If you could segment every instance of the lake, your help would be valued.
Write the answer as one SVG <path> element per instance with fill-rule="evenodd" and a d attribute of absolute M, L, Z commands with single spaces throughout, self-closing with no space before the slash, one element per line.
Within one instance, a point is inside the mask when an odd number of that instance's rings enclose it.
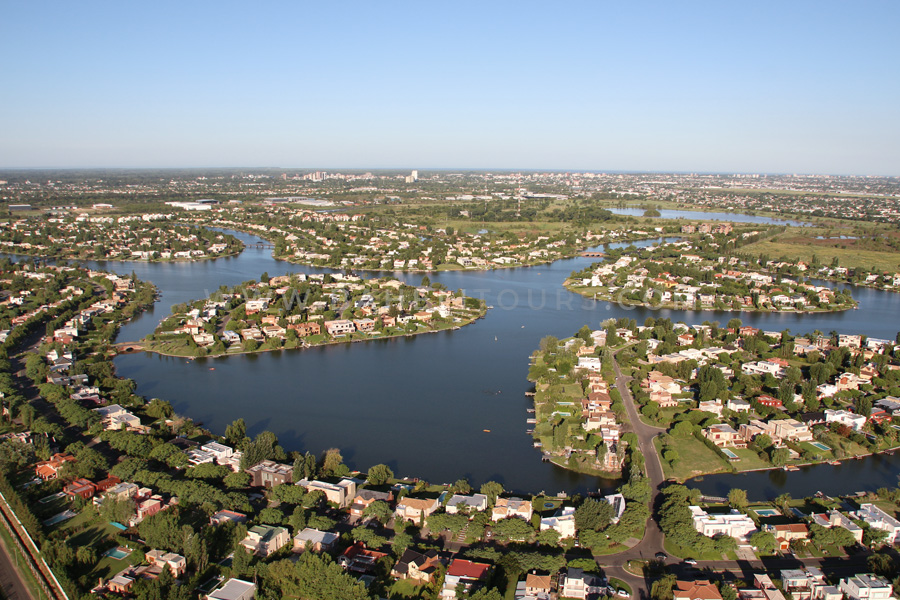
<path fill-rule="evenodd" d="M 485 299 L 492 307 L 486 318 L 462 329 L 404 338 L 193 361 L 142 353 L 118 356 L 114 361 L 119 375 L 136 380 L 138 394 L 170 400 L 176 410 L 220 434 L 235 418 L 244 418 L 251 434 L 271 429 L 286 449 L 318 452 L 338 446 L 350 467 L 365 469 L 374 464 L 387 463 L 398 476 L 420 477 L 439 484 L 466 477 L 475 485 L 494 479 L 509 489 L 525 492 L 611 490 L 619 481 L 582 475 L 542 462 L 526 430 L 529 356 L 545 335 L 568 337 L 585 324 L 597 328 L 606 318 L 631 317 L 641 323 L 649 316 L 662 316 L 692 324 L 714 319 L 722 323 L 737 315 L 747 324 L 769 330 L 790 329 L 794 334 L 821 330 L 894 338 L 900 295 L 864 288 L 854 289 L 861 310 L 827 314 L 739 314 L 713 311 L 693 312 L 627 307 L 585 299 L 562 288 L 562 282 L 570 273 L 590 265 L 595 260 L 579 257 L 528 268 L 428 274 L 431 280 Z M 154 282 L 163 294 L 158 304 L 121 329 L 119 341 L 136 340 L 151 332 L 174 304 L 202 298 L 221 286 L 287 273 L 328 271 L 273 260 L 270 250 L 249 247 L 237 257 L 186 263 L 101 262 L 87 264 Z M 825 487 L 814 480 L 831 478 L 825 466 L 822 475 L 805 481 L 812 493 Z M 416 285 L 422 274 L 385 273 Z M 234 231 L 241 240 L 254 244 L 259 238 Z M 719 486 L 712 476 L 697 485 Z M 889 472 L 900 473 L 900 465 L 890 461 Z M 793 472 L 789 480 L 801 482 L 802 472 Z M 869 463 L 855 460 L 855 468 Z"/>

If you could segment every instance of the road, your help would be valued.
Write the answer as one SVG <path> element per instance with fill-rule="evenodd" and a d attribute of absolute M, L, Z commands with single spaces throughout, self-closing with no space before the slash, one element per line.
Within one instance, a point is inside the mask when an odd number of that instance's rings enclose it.
<path fill-rule="evenodd" d="M 660 490 L 665 480 L 661 463 L 653 442 L 656 436 L 666 430 L 648 425 L 641 421 L 634 399 L 628 386 L 631 378 L 623 375 L 614 354 L 613 363 L 616 389 L 618 390 L 626 409 L 632 430 L 638 438 L 639 449 L 644 458 L 646 474 L 650 482 L 651 492 L 651 515 L 645 526 L 645 534 L 639 543 L 626 551 L 613 555 L 595 557 L 598 563 L 602 565 L 608 577 L 618 578 L 630 585 L 637 598 L 649 598 L 650 583 L 644 576 L 636 576 L 626 571 L 623 567 L 631 560 L 653 560 L 656 553 L 664 550 L 664 536 L 653 513 L 658 509 Z"/>
<path fill-rule="evenodd" d="M 667 558 L 665 562 L 670 571 L 681 577 L 693 579 L 715 573 L 722 573 L 726 578 L 752 580 L 754 572 L 776 572 L 781 569 L 812 567 L 822 568 L 830 575 L 849 575 L 857 573 L 860 567 L 865 567 L 867 553 L 861 553 L 854 556 L 799 559 L 791 557 L 729 561 L 701 561 L 694 567 L 685 564 L 679 559 Z M 631 560 L 654 560 L 656 552 L 664 552 L 664 538 L 654 514 L 647 522 L 645 534 L 641 542 L 624 552 L 613 555 L 595 557 L 608 577 L 616 577 L 631 586 L 634 599 L 649 600 L 651 580 L 644 576 L 631 574 L 623 568 Z M 651 504 L 653 514 L 659 509 L 660 490 L 665 481 L 661 461 L 652 440 L 667 429 L 647 425 L 641 421 L 634 399 L 628 387 L 631 378 L 623 375 L 614 355 L 613 366 L 616 379 L 615 383 L 624 404 L 645 461 L 646 472 L 651 484 L 652 495 Z"/>

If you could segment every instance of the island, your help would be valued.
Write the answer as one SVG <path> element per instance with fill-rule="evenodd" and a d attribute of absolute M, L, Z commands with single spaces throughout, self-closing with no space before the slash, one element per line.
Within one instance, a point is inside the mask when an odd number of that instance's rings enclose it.
<path fill-rule="evenodd" d="M 799 277 L 795 279 L 777 272 L 770 273 L 754 267 L 748 260 L 724 252 L 729 247 L 734 248 L 736 238 L 726 235 L 731 233 L 731 226 L 719 224 L 711 232 L 722 232 L 721 237 L 710 234 L 708 238 L 665 243 L 655 248 L 635 249 L 617 249 L 610 252 L 603 263 L 596 263 L 572 275 L 564 284 L 569 290 L 594 299 L 615 302 L 625 306 L 638 306 L 700 311 L 705 310 L 757 312 L 830 312 L 856 308 L 857 304 L 848 290 L 810 283 Z M 749 231 L 740 234 L 751 241 L 762 234 L 758 231 Z"/>
<path fill-rule="evenodd" d="M 465 326 L 484 316 L 487 309 L 484 301 L 451 291 L 425 277 L 421 286 L 413 287 L 393 278 L 363 279 L 355 275 L 298 273 L 270 278 L 264 273 L 258 282 L 250 281 L 234 287 L 220 289 L 208 298 L 173 307 L 173 314 L 163 320 L 153 333 L 143 341 L 143 350 L 169 355 L 199 357 L 308 347 L 325 344 L 418 335 Z"/>

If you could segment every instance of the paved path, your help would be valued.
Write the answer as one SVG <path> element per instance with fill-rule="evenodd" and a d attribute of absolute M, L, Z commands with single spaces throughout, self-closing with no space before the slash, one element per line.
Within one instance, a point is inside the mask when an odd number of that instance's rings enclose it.
<path fill-rule="evenodd" d="M 2 590 L 2 597 L 11 600 L 33 600 L 33 596 L 29 592 L 20 574 L 16 568 L 16 563 L 15 559 L 11 557 L 4 543 L 0 541 L 0 590 Z"/>

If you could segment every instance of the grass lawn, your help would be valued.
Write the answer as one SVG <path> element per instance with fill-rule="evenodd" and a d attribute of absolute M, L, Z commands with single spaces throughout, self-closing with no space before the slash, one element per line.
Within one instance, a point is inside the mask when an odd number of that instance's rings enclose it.
<path fill-rule="evenodd" d="M 704 444 L 692 436 L 683 438 L 672 436 L 672 443 L 669 447 L 675 450 L 679 457 L 675 462 L 674 466 L 661 458 L 665 476 L 682 481 L 694 476 L 728 470 L 728 467 L 723 459 Z M 658 452 L 660 451 L 660 443 L 657 437 L 654 442 Z"/>
<path fill-rule="evenodd" d="M 761 253 L 769 255 L 774 260 L 784 257 L 791 261 L 811 261 L 813 253 L 817 256 L 821 264 L 829 265 L 835 257 L 841 266 L 851 268 L 861 267 L 867 269 L 874 267 L 880 271 L 895 271 L 900 270 L 900 253 L 846 248 L 839 248 L 801 243 L 797 243 L 782 241 L 762 241 L 743 247 L 742 251 L 755 256 Z"/>
<path fill-rule="evenodd" d="M 717 561 L 722 560 L 722 554 L 713 550 L 701 555 L 696 555 L 690 550 L 681 547 L 668 539 L 665 539 L 664 545 L 664 549 L 668 554 L 680 558 L 692 558 L 696 560 L 711 561 Z"/>
<path fill-rule="evenodd" d="M 402 579 L 395 582 L 389 589 L 389 597 L 394 598 L 407 598 L 415 600 L 425 600 L 430 597 L 428 593 L 426 585 L 418 585 L 410 580 Z"/>
<path fill-rule="evenodd" d="M 803 450 L 807 451 L 815 455 L 817 459 L 824 460 L 830 460 L 834 459 L 832 451 L 825 451 L 820 449 L 808 442 L 803 442 L 799 445 Z"/>
<path fill-rule="evenodd" d="M 735 467 L 738 471 L 744 471 L 748 470 L 770 468 L 772 467 L 771 463 L 765 461 L 759 457 L 755 451 L 745 448 L 740 449 L 736 448 L 729 448 L 741 459 L 733 463 Z"/>

